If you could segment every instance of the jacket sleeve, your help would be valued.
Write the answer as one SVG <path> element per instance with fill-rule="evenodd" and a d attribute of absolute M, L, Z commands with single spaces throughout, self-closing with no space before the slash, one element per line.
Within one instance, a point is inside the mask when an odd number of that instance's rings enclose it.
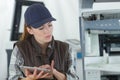
<path fill-rule="evenodd" d="M 15 46 L 12 53 L 10 62 L 9 71 L 9 80 L 18 80 L 19 78 L 23 78 L 23 74 L 19 66 L 23 65 L 24 62 L 22 57 L 21 56 L 19 51 L 17 47 L 18 46 Z"/>
<path fill-rule="evenodd" d="M 69 49 L 67 56 L 66 54 L 67 58 L 66 57 L 67 60 L 66 61 L 67 65 L 65 66 L 68 66 L 68 70 L 66 74 L 67 78 L 67 80 L 79 80 L 79 77 L 77 76 L 74 63 L 75 63 L 74 58 L 75 58 L 72 52 L 72 48 L 70 46 Z"/>

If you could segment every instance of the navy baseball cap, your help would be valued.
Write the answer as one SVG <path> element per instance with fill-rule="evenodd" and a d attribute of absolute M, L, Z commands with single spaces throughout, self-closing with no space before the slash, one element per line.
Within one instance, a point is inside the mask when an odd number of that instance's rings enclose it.
<path fill-rule="evenodd" d="M 56 19 L 52 17 L 52 16 L 48 9 L 43 5 L 39 3 L 35 3 L 37 4 L 34 4 L 28 7 L 27 10 L 26 10 L 24 15 L 25 19 L 25 23 L 29 26 L 34 27 L 32 28 L 37 28 L 48 22 L 52 21 L 56 21 Z"/>

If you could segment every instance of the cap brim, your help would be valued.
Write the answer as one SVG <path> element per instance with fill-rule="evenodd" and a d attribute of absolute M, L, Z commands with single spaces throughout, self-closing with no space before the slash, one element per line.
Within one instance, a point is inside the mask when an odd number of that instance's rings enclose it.
<path fill-rule="evenodd" d="M 56 19 L 52 17 L 50 18 L 48 18 L 40 22 L 38 22 L 34 24 L 30 25 L 34 28 L 37 28 L 48 22 L 55 21 L 56 21 Z"/>

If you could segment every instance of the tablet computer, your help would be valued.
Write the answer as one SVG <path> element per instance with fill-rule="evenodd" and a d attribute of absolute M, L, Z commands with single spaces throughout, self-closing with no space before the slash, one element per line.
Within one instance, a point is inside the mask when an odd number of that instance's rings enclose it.
<path fill-rule="evenodd" d="M 39 68 L 27 66 L 20 66 L 21 69 L 24 73 L 26 68 L 27 69 L 32 73 L 33 73 L 35 69 L 37 69 L 37 73 L 41 72 L 39 71 L 44 71 L 46 73 L 51 73 L 51 70 L 44 68 L 40 68 L 39 66 Z"/>

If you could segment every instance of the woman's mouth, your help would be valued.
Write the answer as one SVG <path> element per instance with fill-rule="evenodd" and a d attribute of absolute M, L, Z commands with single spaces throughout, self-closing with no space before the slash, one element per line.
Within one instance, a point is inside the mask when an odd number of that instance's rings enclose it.
<path fill-rule="evenodd" d="M 51 35 L 47 35 L 48 36 L 44 37 L 48 39 L 51 38 Z"/>

